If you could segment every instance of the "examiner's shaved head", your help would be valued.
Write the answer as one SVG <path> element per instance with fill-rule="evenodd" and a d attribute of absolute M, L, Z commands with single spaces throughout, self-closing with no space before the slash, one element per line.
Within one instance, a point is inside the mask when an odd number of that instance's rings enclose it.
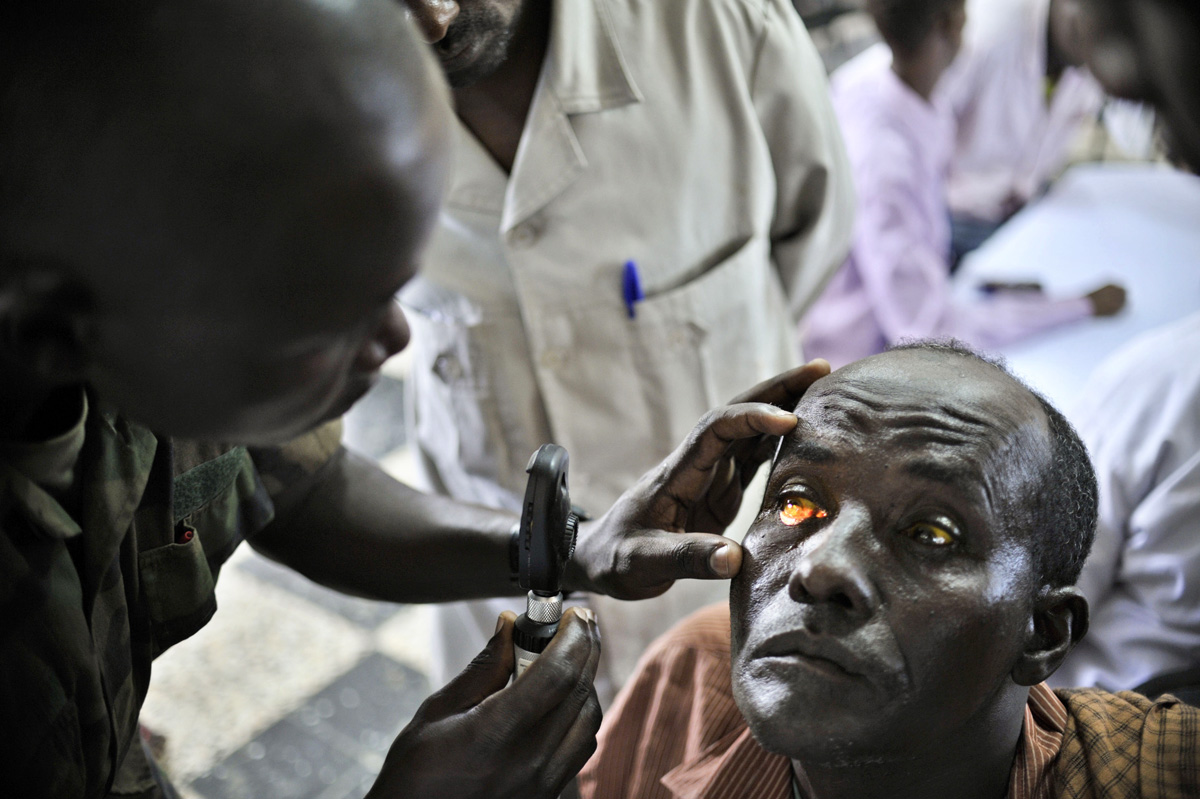
<path fill-rule="evenodd" d="M 288 436 L 343 410 L 364 390 L 380 361 L 407 341 L 402 318 L 386 302 L 412 270 L 441 198 L 449 107 L 439 72 L 396 3 L 380 0 L 78 0 L 8 9 L 0 51 L 0 321 L 16 332 L 0 344 L 0 365 L 19 365 L 41 380 L 86 380 L 129 414 L 167 433 L 261 438 Z"/>

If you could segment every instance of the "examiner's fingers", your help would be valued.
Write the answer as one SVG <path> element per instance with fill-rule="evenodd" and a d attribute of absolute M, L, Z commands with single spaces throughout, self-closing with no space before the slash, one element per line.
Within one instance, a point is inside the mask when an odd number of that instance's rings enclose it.
<path fill-rule="evenodd" d="M 573 719 L 571 727 L 561 738 L 555 750 L 549 759 L 548 771 L 558 776 L 555 795 L 561 794 L 567 783 L 580 771 L 597 748 L 596 736 L 602 721 L 603 715 L 597 695 L 593 686 L 586 700 Z"/>
<path fill-rule="evenodd" d="M 488 697 L 480 706 L 481 712 L 500 716 L 505 719 L 510 729 L 526 729 L 537 724 L 583 686 L 590 685 L 594 679 L 599 647 L 599 633 L 594 621 L 594 614 L 586 608 L 570 608 L 563 616 L 557 633 L 546 649 L 507 690 Z"/>
<path fill-rule="evenodd" d="M 557 750 L 561 749 L 571 731 L 575 726 L 580 713 L 595 693 L 592 679 L 598 667 L 601 651 L 598 625 L 594 614 L 589 612 L 590 618 L 586 619 L 594 643 L 581 676 L 586 678 L 579 681 L 557 709 L 545 717 L 539 731 L 544 734 L 548 744 L 547 755 Z M 577 613 L 586 609 L 568 609 L 573 613 Z"/>
<path fill-rule="evenodd" d="M 742 549 L 737 543 L 720 535 L 700 533 L 676 533 L 664 531 L 646 531 L 627 543 L 630 569 L 638 574 L 644 587 L 643 592 L 626 598 L 644 598 L 660 594 L 668 588 L 673 581 L 681 579 L 727 579 L 737 575 L 742 563 Z"/>
<path fill-rule="evenodd" d="M 512 635 L 516 615 L 510 611 L 504 611 L 498 620 L 496 632 L 483 649 L 460 674 L 427 700 L 422 710 L 428 718 L 439 718 L 473 708 L 506 686 L 511 678 L 514 662 Z"/>
<path fill-rule="evenodd" d="M 795 415 L 769 404 L 749 403 L 722 407 L 709 412 L 688 437 L 664 464 L 666 472 L 663 478 L 664 499 L 679 500 L 687 504 L 699 498 L 711 483 L 714 468 L 721 464 L 732 444 L 743 439 L 762 435 L 777 436 L 785 435 L 795 428 L 797 421 Z"/>
<path fill-rule="evenodd" d="M 808 363 L 766 380 L 734 398 L 729 404 L 756 402 L 771 404 L 787 410 L 792 410 L 806 390 L 815 382 L 831 372 L 830 364 L 825 359 L 814 359 Z"/>

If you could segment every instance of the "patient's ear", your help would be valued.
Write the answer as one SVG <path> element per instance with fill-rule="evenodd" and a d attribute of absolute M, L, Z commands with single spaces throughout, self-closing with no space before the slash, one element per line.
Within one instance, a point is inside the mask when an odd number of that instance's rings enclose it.
<path fill-rule="evenodd" d="M 1035 599 L 1025 648 L 1012 673 L 1013 680 L 1019 685 L 1032 686 L 1045 680 L 1056 671 L 1068 654 L 1087 632 L 1089 621 L 1089 606 L 1084 596 L 1074 585 L 1056 588 L 1045 588 Z"/>
<path fill-rule="evenodd" d="M 90 293 L 64 268 L 52 262 L 31 262 L 2 258 L 0 262 L 0 360 L 12 363 L 51 385 L 81 380 L 89 364 L 89 332 L 92 328 L 93 308 Z"/>

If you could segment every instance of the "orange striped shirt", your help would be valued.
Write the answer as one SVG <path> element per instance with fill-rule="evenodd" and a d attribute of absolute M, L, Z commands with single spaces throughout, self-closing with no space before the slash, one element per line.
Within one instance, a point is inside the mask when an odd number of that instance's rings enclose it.
<path fill-rule="evenodd" d="M 643 657 L 633 677 L 619 695 L 600 732 L 597 752 L 578 776 L 582 799 L 791 799 L 792 773 L 790 759 L 766 751 L 755 741 L 731 696 L 729 606 L 721 603 L 697 612 L 660 638 Z M 1010 776 L 1009 799 L 1046 799 L 1050 798 L 1050 768 L 1062 745 L 1068 710 L 1045 684 L 1032 687 L 1025 713 L 1023 733 Z"/>

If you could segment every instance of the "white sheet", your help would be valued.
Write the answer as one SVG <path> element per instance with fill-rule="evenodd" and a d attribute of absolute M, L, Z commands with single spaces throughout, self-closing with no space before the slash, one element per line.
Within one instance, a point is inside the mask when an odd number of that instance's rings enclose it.
<path fill-rule="evenodd" d="M 1086 380 L 1103 358 L 1138 334 L 1200 310 L 1200 178 L 1161 166 L 1106 164 L 1075 167 L 1043 199 L 1028 206 L 966 260 L 956 278 L 956 291 L 967 293 L 986 280 L 1039 280 L 1050 293 L 1082 293 L 1109 281 L 1123 284 L 1129 291 L 1129 304 L 1118 317 L 1094 319 L 1006 347 L 1001 351 L 1015 371 L 1069 415 Z"/>

